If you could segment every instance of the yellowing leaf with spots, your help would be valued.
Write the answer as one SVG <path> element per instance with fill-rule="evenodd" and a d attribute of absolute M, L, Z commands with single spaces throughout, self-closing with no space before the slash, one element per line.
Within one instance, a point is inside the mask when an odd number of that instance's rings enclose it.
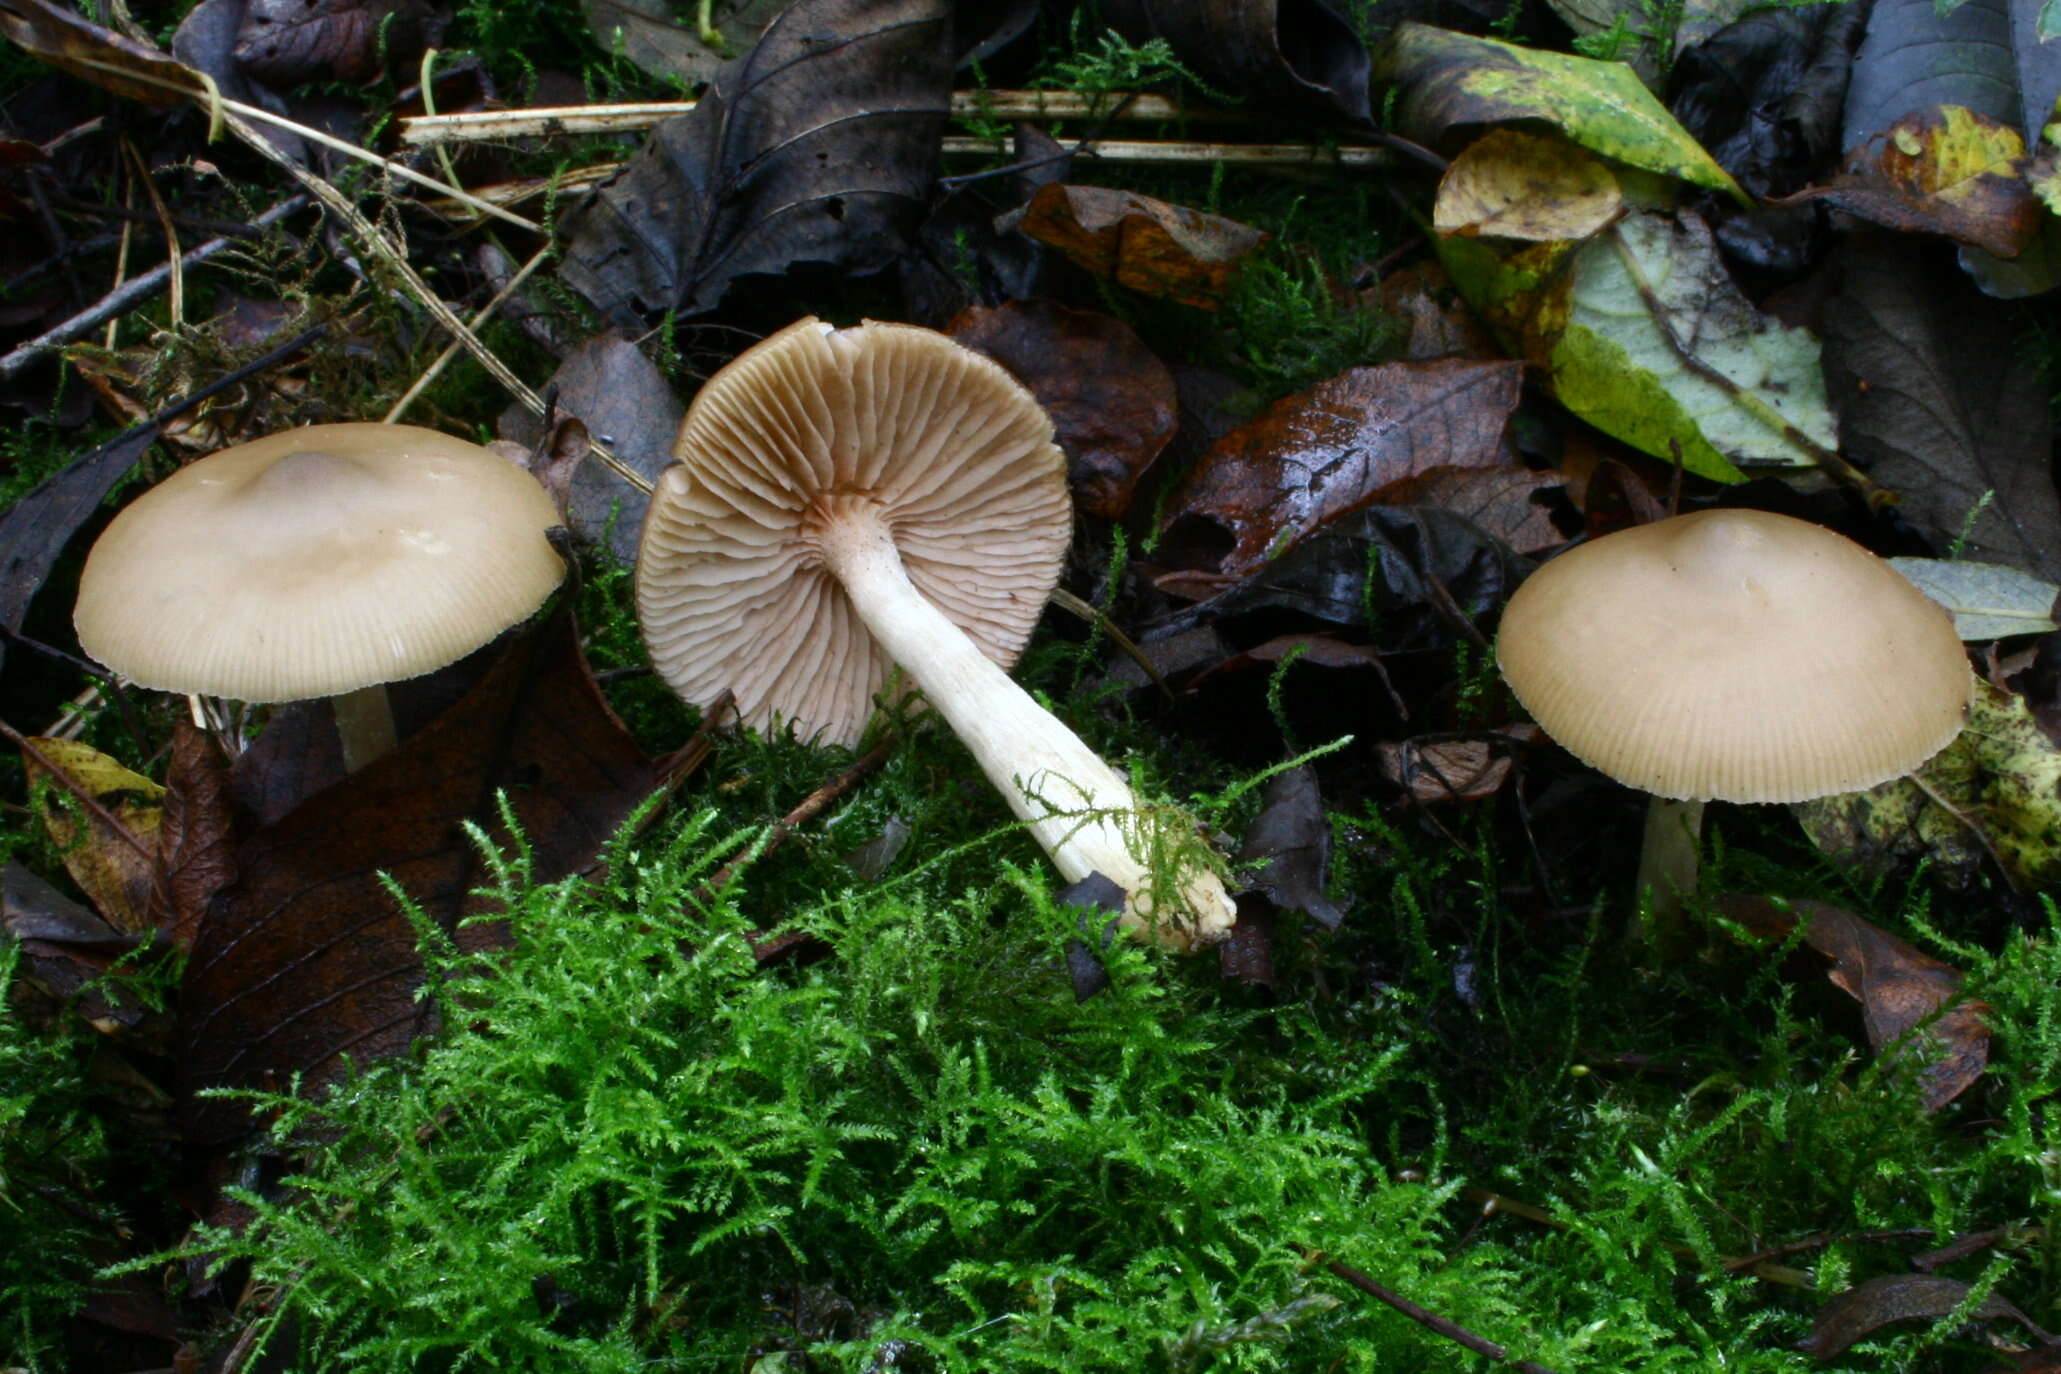
<path fill-rule="evenodd" d="M 1840 174 L 1828 186 L 1805 189 L 1785 203 L 1821 198 L 1854 215 L 1899 231 L 1937 233 L 2004 258 L 2016 257 L 2030 243 L 2041 223 L 2040 201 L 2028 179 L 2026 149 L 2018 131 L 1965 108 L 1949 105 L 1909 114 L 1850 153 Z"/>
<path fill-rule="evenodd" d="M 28 745 L 80 791 L 93 798 L 119 824 L 119 830 L 90 813 L 72 793 L 24 750 L 24 761 L 47 831 L 76 883 L 109 923 L 133 933 L 150 928 L 148 910 L 164 788 L 89 746 L 73 740 L 34 737 Z"/>
<path fill-rule="evenodd" d="M 1512 351 L 1540 367 L 1560 404 L 1590 423 L 1658 458 L 1669 459 L 1678 444 L 1686 469 L 1720 481 L 1742 481 L 1739 464 L 1810 465 L 1837 445 L 1814 336 L 1761 316 L 1732 283 L 1700 218 L 1631 214 L 1581 244 L 1528 244 L 1503 252 L 1487 239 L 1441 235 L 1438 250 L 1457 286 Z"/>
<path fill-rule="evenodd" d="M 1440 235 L 1488 236 L 1538 242 L 1584 238 L 1607 225 L 1625 202 L 1616 178 L 1598 158 L 1566 140 L 1498 129 L 1475 142 L 1455 160 L 1440 182 L 1433 222 Z"/>
<path fill-rule="evenodd" d="M 1726 193 L 1748 206 L 1752 200 L 1686 131 L 1628 67 L 1456 33 L 1417 23 L 1405 23 L 1377 50 L 1375 75 L 1398 87 L 1397 115 L 1404 133 L 1428 145 L 1442 144 L 1456 127 L 1543 119 L 1587 149 L 1628 165 Z"/>

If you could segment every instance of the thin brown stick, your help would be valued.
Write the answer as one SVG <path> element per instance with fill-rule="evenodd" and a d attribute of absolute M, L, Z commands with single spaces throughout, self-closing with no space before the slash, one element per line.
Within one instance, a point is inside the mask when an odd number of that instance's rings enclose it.
<path fill-rule="evenodd" d="M 427 389 L 463 348 L 462 342 L 454 338 L 393 405 L 383 418 L 383 423 L 396 423 L 414 401 Z M 511 278 L 470 320 L 467 327 L 475 332 L 494 316 L 502 306 L 544 262 L 552 250 L 552 246 L 548 243 L 534 254 Z"/>
<path fill-rule="evenodd" d="M 12 378 L 47 352 L 73 342 L 163 290 L 172 276 L 172 263 L 167 263 L 126 281 L 95 304 L 0 357 L 0 379 Z M 212 258 L 238 241 L 235 237 L 219 236 L 197 246 L 175 260 L 184 266 L 191 266 Z M 253 223 L 252 228 L 263 229 L 310 203 L 308 194 L 295 195 L 262 213 Z"/>
<path fill-rule="evenodd" d="M 26 759 L 43 769 L 57 785 L 76 799 L 85 810 L 147 861 L 156 862 L 156 849 L 146 846 L 136 834 L 28 739 L 0 718 L 0 736 L 18 748 Z"/>
<path fill-rule="evenodd" d="M 878 769 L 892 754 L 895 742 L 888 740 L 874 747 L 849 767 L 812 792 L 772 826 L 763 839 L 755 841 L 713 874 L 704 889 L 715 892 L 728 884 L 743 864 L 761 859 L 778 847 L 798 828 L 814 818 L 858 782 Z"/>
<path fill-rule="evenodd" d="M 1387 1288 L 1365 1274 L 1339 1261 L 1326 1259 L 1321 1252 L 1298 1244 L 1297 1249 L 1310 1261 L 1321 1263 L 1329 1272 L 1434 1332 L 1494 1361 L 1508 1364 L 1523 1374 L 1555 1374 L 1550 1368 L 1528 1360 L 1514 1359 L 1506 1348 L 1420 1306 Z"/>

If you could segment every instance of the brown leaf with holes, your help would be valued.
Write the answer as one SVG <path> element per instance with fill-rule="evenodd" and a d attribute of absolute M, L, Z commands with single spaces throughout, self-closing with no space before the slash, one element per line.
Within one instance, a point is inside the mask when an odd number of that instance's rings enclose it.
<path fill-rule="evenodd" d="M 1197 547 L 1196 523 L 1228 533 L 1232 545 L 1212 567 L 1222 574 L 1242 577 L 1326 524 L 1376 502 L 1386 502 L 1398 484 L 1435 468 L 1510 467 L 1503 434 L 1519 397 L 1521 364 L 1445 359 L 1356 368 L 1273 405 L 1260 418 L 1227 434 L 1202 459 L 1168 505 L 1169 552 Z"/>
<path fill-rule="evenodd" d="M 150 904 L 151 923 L 168 934 L 179 949 L 189 949 L 214 894 L 234 876 L 234 827 L 230 798 L 229 768 L 214 740 L 183 714 L 175 725 L 158 837 L 157 872 Z"/>
<path fill-rule="evenodd" d="M 323 791 L 238 846 L 236 880 L 216 896 L 196 940 L 181 994 L 180 1077 L 185 1129 L 194 1141 L 219 1142 L 250 1127 L 247 1106 L 195 1095 L 208 1087 L 285 1089 L 298 1074 L 304 1091 L 328 1086 L 342 1074 L 345 1055 L 357 1064 L 398 1052 L 434 1026 L 435 1004 L 416 997 L 424 974 L 415 931 L 386 888 L 387 874 L 425 915 L 466 949 L 490 948 L 505 937 L 499 924 L 459 924 L 494 908 L 473 891 L 485 878 L 464 825 L 476 822 L 504 849 L 509 843 L 495 799 L 505 793 L 529 852 L 528 880 L 544 884 L 584 869 L 629 811 L 658 785 L 654 768 L 604 702 L 582 655 L 572 617 L 562 610 L 532 631 L 516 636 L 477 687 L 398 749 Z"/>
<path fill-rule="evenodd" d="M 1142 293 L 1213 311 L 1220 306 L 1242 261 L 1269 240 L 1265 233 L 1229 219 L 1113 188 L 1055 183 L 1040 187 L 1017 226 L 1028 236 L 1050 246 L 1087 271 Z"/>
<path fill-rule="evenodd" d="M 1495 795 L 1511 773 L 1516 743 L 1532 741 L 1540 735 L 1536 726 L 1520 723 L 1487 735 L 1377 743 L 1376 750 L 1385 777 L 1408 793 L 1411 800 L 1423 806 L 1479 801 Z"/>
<path fill-rule="evenodd" d="M 1831 1298 L 1817 1314 L 1810 1335 L 1796 1344 L 1798 1349 L 1818 1359 L 1830 1359 L 1883 1326 L 1894 1322 L 1938 1319 L 1955 1310 L 1969 1294 L 1972 1285 L 1962 1280 L 1906 1273 L 1869 1279 Z M 1969 1315 L 1972 1320 L 2009 1319 L 2048 1339 L 2035 1323 L 2007 1299 L 1993 1293 L 1982 1299 Z"/>
<path fill-rule="evenodd" d="M 1832 983 L 1861 1003 L 1865 1030 L 1871 1047 L 1879 1053 L 1928 1021 L 1924 1034 L 1940 1043 L 1940 1057 L 1920 1071 L 1923 1105 L 1928 1113 L 1945 1106 L 1983 1074 L 1990 1036 L 1985 1017 L 1991 1008 L 1973 998 L 1956 1001 L 1962 974 L 1860 917 L 1828 903 L 1795 899 L 1784 910 L 1765 898 L 1734 895 L 1720 898 L 1720 910 L 1752 933 L 1771 939 L 1784 939 L 1800 920 L 1803 924 L 1803 942 L 1832 963 L 1827 975 Z"/>
<path fill-rule="evenodd" d="M 970 307 L 951 322 L 945 332 L 956 341 L 991 358 L 1025 385 L 1053 419 L 1057 441 L 1069 459 L 1069 480 L 1078 506 L 1092 515 L 1111 520 L 1123 516 L 1138 481 L 1176 433 L 1179 420 L 1175 382 L 1168 368 L 1123 321 L 1100 313 L 1076 310 L 1042 301 L 1008 301 L 997 307 Z"/>

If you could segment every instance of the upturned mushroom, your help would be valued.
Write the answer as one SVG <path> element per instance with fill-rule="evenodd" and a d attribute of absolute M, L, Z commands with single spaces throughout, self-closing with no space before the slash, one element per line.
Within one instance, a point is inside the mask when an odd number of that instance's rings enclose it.
<path fill-rule="evenodd" d="M 707 703 L 728 687 L 747 723 L 840 744 L 855 743 L 896 663 L 906 670 L 1069 881 L 1100 872 L 1127 893 L 1124 921 L 1173 948 L 1192 948 L 1223 937 L 1236 913 L 1222 885 L 1160 817 L 1140 809 L 1126 781 L 1007 675 L 1053 589 L 1071 533 L 1070 497 L 1050 422 L 1027 391 L 997 365 L 930 330 L 873 321 L 842 331 L 809 317 L 749 349 L 708 381 L 692 403 L 645 520 L 636 576 L 638 612 L 655 667 L 686 701 Z"/>
<path fill-rule="evenodd" d="M 85 651 L 124 677 L 151 689 L 264 703 L 331 697 L 347 768 L 353 771 L 393 746 L 395 729 L 384 685 L 428 673 L 480 647 L 534 611 L 563 577 L 563 565 L 544 532 L 560 522 L 551 500 L 531 475 L 481 447 L 430 429 L 351 422 L 288 430 L 220 451 L 182 468 L 119 513 L 91 549 L 82 574 L 74 624 Z"/>
<path fill-rule="evenodd" d="M 1949 743 L 1961 728 L 1973 679 L 1949 614 L 1876 556 L 1831 530 L 1789 517 L 1753 510 L 1711 510 L 1670 518 L 1605 536 L 1551 560 L 1525 581 L 1504 610 L 1496 651 L 1505 681 L 1546 732 L 1577 757 L 1614 779 L 1652 794 L 1638 878 L 1665 919 L 1695 887 L 1702 811 L 1706 801 L 1788 802 L 1865 789 L 1907 773 Z"/>

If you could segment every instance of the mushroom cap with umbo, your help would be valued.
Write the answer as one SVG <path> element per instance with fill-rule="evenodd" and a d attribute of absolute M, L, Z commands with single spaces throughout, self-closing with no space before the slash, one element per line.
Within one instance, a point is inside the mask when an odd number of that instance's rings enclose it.
<path fill-rule="evenodd" d="M 818 535 L 842 503 L 873 502 L 916 589 L 1002 667 L 1014 663 L 1055 585 L 1071 535 L 1070 497 L 1051 422 L 1024 387 L 993 362 L 927 329 L 871 321 L 842 331 L 809 317 L 777 332 L 730 363 L 695 396 L 647 515 L 637 569 L 637 607 L 654 666 L 685 700 L 706 704 L 728 687 L 744 720 L 761 728 L 784 721 L 800 736 L 843 745 L 857 741 L 892 666 L 823 562 Z"/>
<path fill-rule="evenodd" d="M 82 575 L 74 622 L 83 648 L 101 662 L 145 688 L 267 702 L 335 696 L 428 673 L 480 647 L 536 610 L 563 577 L 563 564 L 544 534 L 560 517 L 532 475 L 475 444 L 417 426 L 347 422 L 283 431 L 200 458 L 145 493 L 117 515 L 91 550 Z"/>
<path fill-rule="evenodd" d="M 1961 727 L 1972 681 L 1966 658 L 1948 613 L 1873 554 L 1823 526 L 1753 510 L 1710 510 L 1667 519 L 1605 536 L 1551 560 L 1526 580 L 1505 608 L 1496 648 L 1504 679 L 1545 731 L 1577 757 L 1616 780 L 1666 799 L 1787 802 L 1864 789 L 1905 774 L 1950 742 Z"/>

